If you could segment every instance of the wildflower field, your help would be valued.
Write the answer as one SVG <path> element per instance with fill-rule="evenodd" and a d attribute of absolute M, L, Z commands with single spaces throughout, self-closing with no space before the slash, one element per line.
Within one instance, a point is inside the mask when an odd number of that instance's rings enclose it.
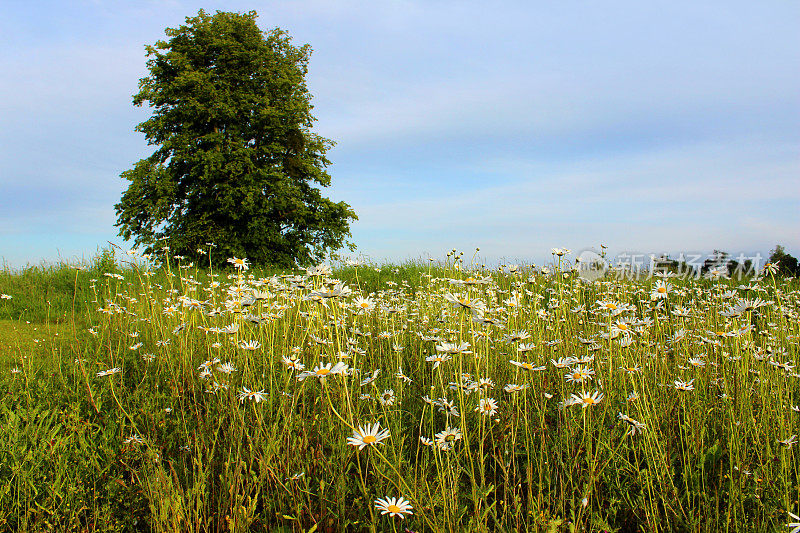
<path fill-rule="evenodd" d="M 246 260 L 231 258 L 229 270 L 217 271 L 166 259 L 158 268 L 140 260 L 122 267 L 107 259 L 85 268 L 63 266 L 0 273 L 0 531 L 29 531 L 587 531 L 800 531 L 797 434 L 800 421 L 798 359 L 800 284 L 765 271 L 757 278 L 642 276 L 635 280 L 613 271 L 594 281 L 578 275 L 568 254 L 559 250 L 547 267 L 506 265 L 491 269 L 468 264 L 456 253 L 442 261 L 385 266 L 357 263 L 280 273 L 249 269 Z"/>

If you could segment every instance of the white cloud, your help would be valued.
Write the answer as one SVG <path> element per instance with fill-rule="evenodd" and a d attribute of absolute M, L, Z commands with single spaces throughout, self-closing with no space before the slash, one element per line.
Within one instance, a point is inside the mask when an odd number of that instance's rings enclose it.
<path fill-rule="evenodd" d="M 573 163 L 565 162 L 548 166 L 522 160 L 486 162 L 485 170 L 505 184 L 434 196 L 418 191 L 420 198 L 353 204 L 361 220 L 353 227 L 357 237 L 361 233 L 386 232 L 383 248 L 391 247 L 391 235 L 417 235 L 416 244 L 429 249 L 444 241 L 464 242 L 466 235 L 470 242 L 497 255 L 521 249 L 538 251 L 556 245 L 586 246 L 599 240 L 618 247 L 651 251 L 678 249 L 709 250 L 717 245 L 740 250 L 766 246 L 775 240 L 800 247 L 800 241 L 788 227 L 781 205 L 800 205 L 800 187 L 795 176 L 800 175 L 800 165 L 789 146 L 756 145 L 743 142 L 726 145 L 711 144 L 623 156 L 616 155 Z M 515 181 L 511 177 L 528 175 Z"/>
<path fill-rule="evenodd" d="M 335 140 L 332 196 L 352 203 L 361 219 L 354 228 L 359 244 L 395 258 L 476 246 L 497 256 L 527 255 L 556 246 L 576 247 L 602 240 L 621 247 L 755 246 L 776 240 L 798 248 L 796 205 L 799 199 L 795 95 L 800 87 L 800 48 L 796 46 L 797 5 L 736 2 L 719 5 L 683 2 L 654 5 L 640 2 L 617 4 L 497 2 L 489 11 L 483 2 L 281 0 L 266 7 L 242 1 L 224 0 L 215 9 L 241 11 L 259 8 L 261 28 L 284 27 L 299 43 L 313 44 L 308 85 L 315 97 L 318 132 Z M 164 37 L 163 31 L 196 14 L 202 3 L 176 0 L 129 3 L 93 0 L 74 5 L 28 3 L 4 13 L 0 32 L 15 51 L 0 58 L 0 188 L 0 233 L 18 236 L 35 228 L 44 243 L 57 233 L 64 243 L 102 227 L 113 235 L 113 206 L 124 186 L 118 174 L 149 152 L 142 135 L 132 130 L 148 113 L 130 105 L 139 78 L 146 74 L 143 45 Z"/>

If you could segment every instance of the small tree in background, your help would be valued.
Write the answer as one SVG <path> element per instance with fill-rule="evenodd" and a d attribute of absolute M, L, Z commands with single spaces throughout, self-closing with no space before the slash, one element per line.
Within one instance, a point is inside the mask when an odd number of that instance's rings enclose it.
<path fill-rule="evenodd" d="M 318 187 L 329 186 L 331 179 L 325 169 L 331 162 L 325 157 L 334 142 L 311 132 L 313 121 L 311 99 L 305 81 L 311 46 L 294 47 L 285 31 L 277 28 L 265 33 L 256 26 L 256 12 L 242 14 L 219 12 L 211 16 L 202 11 L 177 29 L 166 28 L 168 39 L 146 47 L 150 75 L 141 79 L 133 103 L 139 107 L 146 102 L 154 110 L 151 117 L 136 127 L 157 150 L 120 176 L 130 182 L 116 208 L 121 237 L 135 239 L 135 246 L 144 245 L 150 254 L 160 248 L 159 239 L 164 239 L 174 253 L 194 258 L 211 242 L 218 246 L 214 253 L 218 262 L 230 256 L 246 257 L 256 263 L 284 266 L 317 262 L 329 251 L 340 248 L 349 234 L 349 221 L 358 219 L 348 204 L 323 198 Z"/>
<path fill-rule="evenodd" d="M 738 262 L 730 258 L 730 254 L 722 250 L 715 249 L 711 255 L 706 259 L 700 269 L 700 273 L 704 275 L 708 273 L 712 269 L 720 269 L 729 274 L 730 273 L 736 271 L 739 266 Z"/>
<path fill-rule="evenodd" d="M 794 257 L 786 252 L 783 246 L 777 244 L 769 256 L 769 262 L 772 263 L 777 264 L 779 268 L 779 273 L 786 275 L 800 275 L 800 266 L 798 266 L 798 260 Z"/>

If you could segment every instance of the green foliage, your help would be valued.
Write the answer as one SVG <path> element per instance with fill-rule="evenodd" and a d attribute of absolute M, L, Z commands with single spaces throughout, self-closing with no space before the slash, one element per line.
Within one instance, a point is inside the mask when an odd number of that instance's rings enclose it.
<path fill-rule="evenodd" d="M 111 273 L 120 271 L 112 248 L 99 249 L 93 258 L 83 264 L 69 264 L 65 262 L 50 264 L 30 265 L 19 271 L 0 270 L 0 293 L 14 296 L 9 300 L 0 300 L 0 320 L 10 319 L 27 321 L 35 323 L 52 322 L 64 322 L 72 319 L 83 320 L 90 306 L 96 300 L 97 296 L 90 286 L 89 279 L 100 279 L 106 273 Z"/>
<path fill-rule="evenodd" d="M 800 275 L 800 266 L 798 263 L 798 259 L 789 254 L 785 251 L 784 247 L 780 245 L 776 245 L 769 258 L 769 262 L 778 265 L 779 272 L 784 275 Z"/>
<path fill-rule="evenodd" d="M 667 299 L 651 301 L 652 281 L 614 280 L 586 284 L 569 269 L 546 275 L 528 268 L 516 273 L 465 270 L 460 264 L 422 262 L 382 266 L 352 263 L 328 276 L 275 276 L 260 269 L 226 273 L 170 264 L 149 273 L 127 266 L 113 276 L 77 271 L 77 292 L 100 302 L 88 305 L 85 327 L 57 326 L 72 335 L 44 335 L 49 326 L 1 323 L 21 337 L 0 352 L 0 480 L 0 531 L 400 531 L 583 531 L 777 531 L 786 524 L 786 511 L 796 512 L 800 494 L 796 407 L 800 394 L 793 363 L 796 358 L 797 315 L 800 299 L 797 280 L 771 278 L 743 286 L 738 280 L 672 279 Z M 596 310 L 596 302 L 611 298 L 635 308 L 620 316 L 641 321 L 630 345 L 602 336 L 611 318 Z M 281 361 L 293 354 L 310 370 L 318 364 L 342 360 L 362 371 L 300 381 Z M 568 382 L 553 360 L 590 354 L 596 378 L 584 386 Z M 357 426 L 374 421 L 392 432 L 384 444 L 359 450 L 346 442 Z M 486 315 L 503 323 L 477 325 L 470 311 L 447 304 L 443 296 L 451 291 L 487 302 Z M 375 499 L 403 495 L 415 508 L 403 521 L 378 514 Z M 442 341 L 469 342 L 470 351 L 432 368 L 427 358 Z M 755 294 L 769 304 L 729 318 L 720 313 L 731 306 L 728 291 L 752 299 Z M 446 426 L 458 427 L 464 436 L 447 452 L 421 444 Z M 585 408 L 561 403 L 583 389 L 603 389 L 603 403 Z M 424 396 L 451 399 L 461 415 L 454 417 L 422 400 Z M 480 396 L 499 400 L 498 414 L 487 418 L 474 410 Z M 482 392 L 467 390 L 465 373 L 493 380 Z M 353 291 L 349 296 L 311 298 L 315 292 L 329 293 L 343 282 Z M 634 435 L 618 414 L 625 413 L 645 425 Z M 376 307 L 363 313 L 353 305 L 359 295 L 373 300 Z M 508 363 L 513 357 L 547 367 L 531 371 Z M 384 405 L 376 398 L 392 388 L 397 403 Z M 53 314 L 69 316 L 70 301 L 60 300 Z M 692 378 L 693 388 L 682 392 L 671 383 Z M 264 393 L 259 402 L 242 396 L 243 388 Z M 521 343 L 505 337 L 522 329 L 530 336 Z M 511 382 L 529 387 L 514 393 L 502 389 Z M 360 381 L 378 369 L 377 381 L 362 386 Z M 20 284 L 4 292 L 21 299 Z M 258 349 L 245 349 L 246 341 L 257 341 Z M 401 367 L 409 382 L 394 374 Z M 103 253 L 91 264 L 103 264 Z"/>
<path fill-rule="evenodd" d="M 105 273 L 112 273 L 117 272 L 118 266 L 114 249 L 110 246 L 99 250 L 91 263 L 93 271 L 101 275 Z"/>
<path fill-rule="evenodd" d="M 76 380 L 72 365 L 54 356 L 63 345 L 48 338 L 48 349 L 39 351 L 19 365 L 22 372 L 0 382 L 0 480 L 0 531 L 125 531 L 140 530 L 146 515 L 142 492 L 132 482 L 132 466 L 137 459 L 133 450 L 120 449 L 119 429 L 116 418 L 97 411 L 65 385 Z M 46 362 L 48 370 L 39 367 Z"/>
<path fill-rule="evenodd" d="M 52 321 L 62 321 L 66 319 L 66 315 L 71 309 L 71 305 L 76 289 L 80 292 L 81 300 L 77 310 L 85 310 L 83 304 L 88 293 L 84 282 L 78 290 L 76 286 L 76 269 L 63 264 L 52 266 L 31 266 L 18 273 L 7 271 L 0 271 L 0 292 L 14 296 L 10 300 L 0 300 L 0 319 L 24 320 L 34 322 L 43 322 L 49 318 Z"/>
<path fill-rule="evenodd" d="M 116 206 L 120 235 L 155 252 L 158 239 L 165 239 L 173 252 L 194 259 L 209 241 L 218 245 L 213 259 L 217 264 L 232 256 L 246 257 L 255 263 L 286 267 L 319 261 L 326 252 L 340 248 L 349 234 L 349 221 L 358 219 L 349 205 L 322 197 L 319 187 L 330 185 L 326 153 L 334 143 L 312 132 L 311 97 L 305 82 L 311 46 L 294 47 L 286 32 L 277 28 L 265 33 L 257 27 L 255 11 L 243 14 L 219 12 L 211 16 L 202 11 L 178 28 L 165 30 L 169 39 L 147 47 L 149 76 L 141 79 L 133 104 L 140 106 L 145 102 L 154 109 L 151 117 L 136 127 L 157 150 L 121 175 L 131 183 Z"/>

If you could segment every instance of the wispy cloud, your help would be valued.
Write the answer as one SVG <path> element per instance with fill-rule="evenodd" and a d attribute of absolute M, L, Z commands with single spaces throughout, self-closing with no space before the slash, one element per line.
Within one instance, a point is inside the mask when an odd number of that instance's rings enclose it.
<path fill-rule="evenodd" d="M 517 256 L 537 257 L 552 245 L 589 246 L 598 242 L 611 243 L 618 249 L 661 250 L 709 250 L 713 247 L 758 250 L 777 239 L 791 247 L 800 247 L 800 238 L 784 222 L 800 199 L 800 187 L 795 176 L 800 175 L 800 164 L 789 145 L 763 145 L 740 142 L 731 146 L 715 144 L 600 158 L 580 162 L 543 165 L 527 160 L 487 160 L 482 167 L 490 184 L 492 175 L 517 177 L 511 182 L 461 191 L 455 186 L 450 193 L 416 191 L 416 198 L 391 201 L 392 194 L 384 194 L 382 202 L 370 194 L 355 206 L 360 218 L 355 227 L 356 235 L 382 233 L 385 237 L 373 252 L 380 255 L 393 245 L 395 237 L 428 249 L 444 249 L 470 241 L 495 257 L 511 253 L 507 247 L 513 242 Z M 442 236 L 452 236 L 453 243 L 441 243 Z"/>
<path fill-rule="evenodd" d="M 339 142 L 331 154 L 334 185 L 327 193 L 354 206 L 361 219 L 353 226 L 355 241 L 364 251 L 395 259 L 476 246 L 495 257 L 533 257 L 557 245 L 578 247 L 601 242 L 621 248 L 766 248 L 778 241 L 799 252 L 796 206 L 800 200 L 798 141 L 800 74 L 800 6 L 785 2 L 624 2 L 620 4 L 499 2 L 488 10 L 483 2 L 281 0 L 260 11 L 261 28 L 284 27 L 300 43 L 314 46 L 308 82 L 315 99 L 318 132 Z M 191 0 L 125 2 L 88 0 L 77 3 L 50 1 L 11 5 L 0 22 L 0 39 L 13 52 L 0 58 L 0 241 L 0 254 L 23 262 L 47 255 L 47 246 L 78 251 L 92 238 L 101 241 L 115 237 L 113 207 L 125 186 L 118 175 L 152 150 L 133 128 L 148 112 L 130 105 L 139 78 L 146 74 L 143 45 L 152 43 L 204 6 Z M 210 10 L 250 11 L 251 2 L 223 0 Z"/>

